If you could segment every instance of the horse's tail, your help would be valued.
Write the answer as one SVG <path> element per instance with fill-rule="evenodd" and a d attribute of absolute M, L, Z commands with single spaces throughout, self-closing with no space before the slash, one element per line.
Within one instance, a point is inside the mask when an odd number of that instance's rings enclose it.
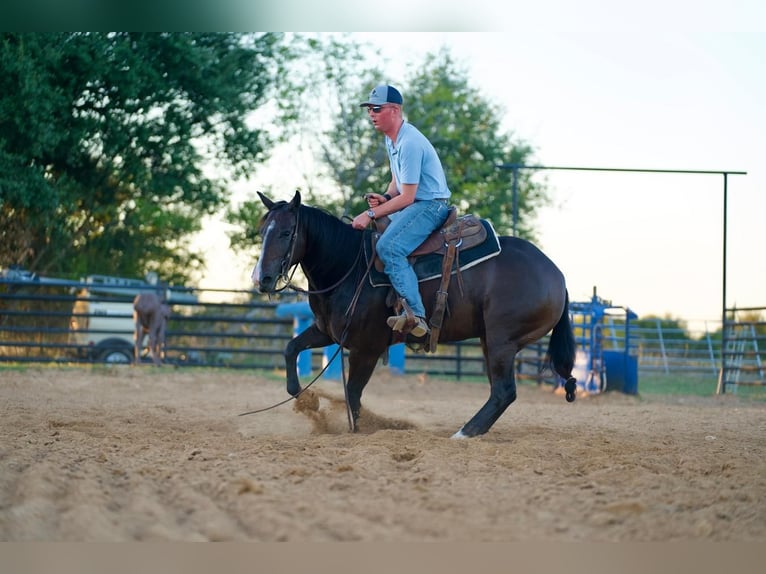
<path fill-rule="evenodd" d="M 565 381 L 566 401 L 571 402 L 575 400 L 576 380 L 571 374 L 574 367 L 576 350 L 576 344 L 572 327 L 569 316 L 569 301 L 568 292 L 566 292 L 565 305 L 561 316 L 551 334 L 546 359 L 546 363 L 552 371 L 562 377 Z"/>

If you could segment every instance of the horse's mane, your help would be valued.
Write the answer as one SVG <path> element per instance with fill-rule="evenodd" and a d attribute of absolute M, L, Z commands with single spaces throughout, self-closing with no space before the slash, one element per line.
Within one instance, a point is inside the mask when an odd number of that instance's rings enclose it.
<path fill-rule="evenodd" d="M 321 237 L 323 242 L 331 246 L 337 261 L 356 258 L 360 248 L 359 244 L 364 232 L 355 229 L 351 226 L 323 209 L 301 204 L 299 216 L 307 231 L 307 235 L 314 237 Z"/>

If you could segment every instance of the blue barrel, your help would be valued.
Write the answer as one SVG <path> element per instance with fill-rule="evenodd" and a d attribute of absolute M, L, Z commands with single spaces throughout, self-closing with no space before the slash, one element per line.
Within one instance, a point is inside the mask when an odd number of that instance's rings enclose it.
<path fill-rule="evenodd" d="M 633 395 L 638 394 L 638 364 L 637 357 L 622 351 L 604 351 L 603 356 L 605 364 L 607 376 L 607 390 L 614 390 Z"/>
<path fill-rule="evenodd" d="M 339 346 L 336 344 L 332 344 L 325 347 L 323 353 L 323 364 L 324 372 L 322 376 L 324 379 L 342 381 L 342 352 L 338 351 Z"/>
<path fill-rule="evenodd" d="M 392 375 L 403 375 L 405 370 L 405 343 L 399 343 L 389 347 L 388 351 L 389 355 L 389 368 Z"/>

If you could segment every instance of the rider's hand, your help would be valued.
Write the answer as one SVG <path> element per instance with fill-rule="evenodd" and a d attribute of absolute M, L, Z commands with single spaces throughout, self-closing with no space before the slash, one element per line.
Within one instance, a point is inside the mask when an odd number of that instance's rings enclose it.
<path fill-rule="evenodd" d="M 354 229 L 365 229 L 373 221 L 365 212 L 354 217 L 351 224 Z"/>
<path fill-rule="evenodd" d="M 364 196 L 370 208 L 374 208 L 386 202 L 385 197 L 381 194 L 373 193 L 369 193 Z"/>

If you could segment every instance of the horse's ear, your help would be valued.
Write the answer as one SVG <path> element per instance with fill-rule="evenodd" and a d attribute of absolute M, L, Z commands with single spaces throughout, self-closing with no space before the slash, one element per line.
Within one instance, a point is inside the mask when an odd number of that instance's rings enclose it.
<path fill-rule="evenodd" d="M 271 210 L 275 204 L 267 197 L 259 191 L 257 191 L 257 193 L 260 198 L 262 202 L 268 210 Z"/>
<path fill-rule="evenodd" d="M 288 205 L 289 209 L 293 210 L 300 206 L 301 202 L 301 196 L 299 190 L 296 190 L 295 194 L 293 198 Z"/>

